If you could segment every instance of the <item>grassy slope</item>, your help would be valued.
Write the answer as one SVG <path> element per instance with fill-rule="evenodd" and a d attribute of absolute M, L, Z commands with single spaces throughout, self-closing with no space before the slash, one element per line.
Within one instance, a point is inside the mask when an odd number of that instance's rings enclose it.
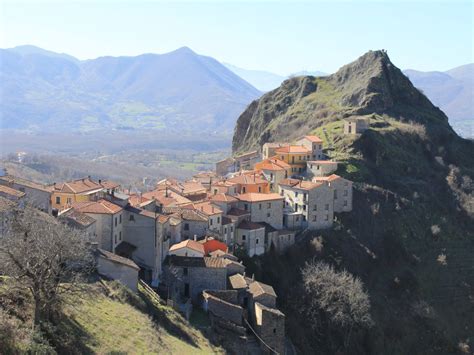
<path fill-rule="evenodd" d="M 148 308 L 145 313 L 143 304 L 135 299 L 122 287 L 109 283 L 109 289 L 104 293 L 101 286 L 95 285 L 86 293 L 81 296 L 81 300 L 73 307 L 68 307 L 66 311 L 69 319 L 63 324 L 83 341 L 84 348 L 94 353 L 105 354 L 112 352 L 135 354 L 168 353 L 179 354 L 202 354 L 221 353 L 220 349 L 213 347 L 205 337 L 179 314 L 170 308 L 155 301 L 152 309 Z M 155 317 L 149 316 L 154 313 Z"/>

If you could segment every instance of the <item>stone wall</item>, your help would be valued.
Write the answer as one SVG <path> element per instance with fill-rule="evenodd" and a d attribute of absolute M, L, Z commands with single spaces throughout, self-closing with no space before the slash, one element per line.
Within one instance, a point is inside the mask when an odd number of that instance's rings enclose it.
<path fill-rule="evenodd" d="M 236 304 L 237 302 L 237 291 L 228 290 L 230 291 L 203 291 L 204 307 L 207 311 L 212 313 L 213 315 L 238 325 L 242 325 L 242 320 L 244 311 L 242 307 Z"/>
<path fill-rule="evenodd" d="M 266 344 L 279 354 L 285 354 L 285 315 L 277 309 L 267 307 L 257 302 L 255 306 L 256 331 Z M 262 352 L 266 354 L 272 352 L 265 345 L 261 344 Z"/>

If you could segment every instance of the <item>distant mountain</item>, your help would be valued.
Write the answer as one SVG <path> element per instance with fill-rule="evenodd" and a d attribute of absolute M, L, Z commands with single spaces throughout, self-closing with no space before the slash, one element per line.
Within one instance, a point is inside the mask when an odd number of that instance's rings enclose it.
<path fill-rule="evenodd" d="M 425 72 L 413 70 L 405 70 L 404 72 L 416 86 L 426 94 L 434 104 L 440 107 L 448 116 L 452 125 L 461 135 L 470 136 L 474 136 L 474 63 L 465 65 L 443 72 L 436 71 L 430 72 Z"/>
<path fill-rule="evenodd" d="M 266 71 L 260 70 L 254 70 L 244 69 L 227 63 L 223 63 L 226 67 L 261 91 L 266 92 L 270 91 L 280 86 L 282 82 L 290 77 L 297 76 L 305 76 L 309 75 L 318 76 L 324 76 L 328 74 L 318 71 L 302 71 L 298 72 L 285 76 L 280 75 Z"/>
<path fill-rule="evenodd" d="M 82 62 L 69 55 L 55 53 L 32 46 L 22 46 L 10 49 L 0 49 L 0 95 L 2 102 L 0 117 L 1 127 L 42 131 L 113 129 L 166 129 L 177 132 L 190 131 L 230 131 L 239 115 L 250 101 L 260 96 L 259 91 L 211 57 L 199 55 L 186 47 L 164 54 L 145 54 L 133 57 L 102 57 Z"/>
<path fill-rule="evenodd" d="M 278 87 L 287 77 L 266 71 L 260 70 L 252 70 L 240 68 L 231 64 L 223 63 L 226 67 L 261 91 L 266 92 L 274 89 Z"/>

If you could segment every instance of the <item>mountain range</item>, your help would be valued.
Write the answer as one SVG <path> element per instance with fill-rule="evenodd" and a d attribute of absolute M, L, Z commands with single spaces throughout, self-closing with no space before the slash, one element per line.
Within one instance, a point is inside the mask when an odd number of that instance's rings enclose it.
<path fill-rule="evenodd" d="M 471 353 L 473 332 L 474 258 L 474 141 L 459 137 L 452 128 L 445 113 L 437 107 L 393 64 L 386 51 L 371 51 L 326 77 L 307 76 L 290 78 L 279 87 L 251 103 L 238 119 L 233 138 L 234 154 L 261 148 L 265 142 L 291 142 L 303 135 L 312 134 L 322 138 L 324 152 L 328 159 L 339 162 L 336 174 L 353 182 L 353 210 L 336 216 L 333 229 L 304 232 L 297 236 L 297 243 L 282 256 L 270 253 L 248 263 L 247 272 L 274 286 L 282 310 L 285 314 L 288 334 L 299 353 L 344 354 L 425 354 Z M 331 324 L 323 311 L 311 311 L 315 293 L 308 291 L 301 273 L 306 264 L 316 260 L 327 262 L 339 270 L 346 270 L 361 280 L 370 297 L 373 325 L 366 330 L 354 326 L 349 342 L 344 340 L 344 332 Z M 370 121 L 369 129 L 358 135 L 344 134 L 343 126 L 345 118 L 364 118 Z"/>
<path fill-rule="evenodd" d="M 111 129 L 157 129 L 161 128 L 176 132 L 191 131 L 231 131 L 237 117 L 249 102 L 262 94 L 258 90 L 211 57 L 199 55 L 186 47 L 164 54 L 145 54 L 133 57 L 100 57 L 96 59 L 81 61 L 69 55 L 55 53 L 32 46 L 22 46 L 9 49 L 0 49 L 0 71 L 2 107 L 0 114 L 1 127 L 5 128 L 47 131 Z"/>

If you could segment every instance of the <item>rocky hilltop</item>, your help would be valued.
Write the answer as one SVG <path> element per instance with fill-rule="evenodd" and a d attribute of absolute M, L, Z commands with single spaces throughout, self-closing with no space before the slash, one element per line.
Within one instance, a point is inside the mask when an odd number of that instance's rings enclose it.
<path fill-rule="evenodd" d="M 316 330 L 314 326 L 320 321 L 304 309 L 312 301 L 306 293 L 301 277 L 301 269 L 308 260 L 324 260 L 339 269 L 345 269 L 361 278 L 370 295 L 374 325 L 368 332 L 354 331 L 350 348 L 351 354 L 430 354 L 469 353 L 473 350 L 474 298 L 474 142 L 458 137 L 449 124 L 446 115 L 429 101 L 390 60 L 385 51 L 371 51 L 327 77 L 317 78 L 311 76 L 291 78 L 258 100 L 251 103 L 238 120 L 233 139 L 233 151 L 237 153 L 260 148 L 263 143 L 274 141 L 290 141 L 304 134 L 314 134 L 323 139 L 324 154 L 339 162 L 337 174 L 354 181 L 353 212 L 339 216 L 333 230 L 308 232 L 297 237 L 297 243 L 284 257 L 269 254 L 257 260 L 249 261 L 248 271 L 263 281 L 274 286 L 281 302 L 280 307 L 287 316 L 287 333 L 300 353 L 347 353 L 347 344 L 323 328 Z M 343 135 L 343 118 L 360 116 L 370 118 L 370 129 L 359 135 Z"/>
<path fill-rule="evenodd" d="M 355 61 L 343 67 L 334 74 L 326 77 L 314 77 L 310 76 L 296 77 L 287 80 L 279 87 L 251 103 L 239 118 L 235 127 L 232 147 L 234 152 L 242 152 L 260 148 L 263 143 L 285 139 L 293 139 L 324 124 L 344 118 L 372 113 L 388 114 L 402 121 L 439 124 L 448 129 L 448 120 L 445 114 L 431 103 L 390 60 L 385 51 L 370 51 Z"/>

